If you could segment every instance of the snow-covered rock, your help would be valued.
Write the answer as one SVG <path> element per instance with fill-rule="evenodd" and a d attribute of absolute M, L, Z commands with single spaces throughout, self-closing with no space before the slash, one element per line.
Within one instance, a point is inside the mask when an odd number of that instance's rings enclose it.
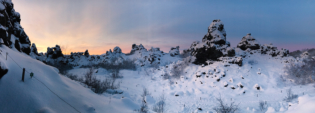
<path fill-rule="evenodd" d="M 177 47 L 172 47 L 169 52 L 170 55 L 172 56 L 179 55 L 180 54 L 179 50 L 179 46 L 175 46 Z"/>
<path fill-rule="evenodd" d="M 255 38 L 251 36 L 251 33 L 248 33 L 247 35 L 243 37 L 241 41 L 237 46 L 239 48 L 243 50 L 247 50 L 245 49 L 250 48 L 251 50 L 255 50 L 260 49 L 260 45 L 259 43 Z"/>
<path fill-rule="evenodd" d="M 281 48 L 283 49 L 279 50 L 278 51 L 277 47 L 274 47 L 273 44 L 265 44 L 261 46 L 261 48 L 260 46 L 261 54 L 267 54 L 273 56 L 273 57 L 278 56 L 282 57 L 290 55 L 289 54 L 289 50 Z"/>
<path fill-rule="evenodd" d="M 227 40 L 226 42 L 226 33 L 224 28 L 224 24 L 220 21 L 222 20 L 213 20 L 208 29 L 208 33 L 206 34 L 202 40 L 202 42 L 196 41 L 192 43 L 190 48 L 186 51 L 191 51 L 191 55 L 195 56 L 196 58 L 195 63 L 198 64 L 205 64 L 207 60 L 212 60 L 217 61 L 219 57 L 226 56 L 234 56 L 235 54 L 235 50 L 232 48 L 230 48 L 230 44 Z"/>
<path fill-rule="evenodd" d="M 0 38 L 2 38 L 4 42 L 5 45 L 9 47 L 25 53 L 28 54 L 31 52 L 30 45 L 31 47 L 31 43 L 28 36 L 27 36 L 22 27 L 20 24 L 21 19 L 20 18 L 20 14 L 14 10 L 12 1 L 10 0 L 1 0 L 0 7 Z"/>
<path fill-rule="evenodd" d="M 134 44 L 133 43 L 132 48 L 130 52 L 130 54 L 133 54 L 137 51 L 142 51 L 146 52 L 147 50 L 142 44 L 138 45 Z"/>

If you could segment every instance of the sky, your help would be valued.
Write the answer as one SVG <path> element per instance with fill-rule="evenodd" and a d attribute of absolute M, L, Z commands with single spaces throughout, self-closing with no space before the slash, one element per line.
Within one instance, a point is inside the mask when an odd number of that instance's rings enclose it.
<path fill-rule="evenodd" d="M 189 48 L 193 41 L 200 41 L 207 32 L 208 27 L 214 19 L 220 19 L 224 24 L 227 35 L 227 40 L 231 42 L 231 46 L 235 47 L 248 32 L 262 44 L 267 44 L 271 43 L 278 48 L 285 48 L 293 51 L 298 49 L 315 48 L 315 1 L 309 0 L 296 1 L 290 0 L 266 0 L 262 1 L 252 0 L 224 0 L 220 1 L 216 0 L 138 0 L 57 0 L 13 0 L 15 10 L 21 14 L 21 24 L 32 43 L 35 43 L 39 52 L 46 52 L 48 47 L 53 47 L 57 44 L 60 45 L 64 54 L 68 54 L 71 52 L 83 52 L 88 49 L 91 54 L 101 54 L 117 46 L 121 48 L 124 53 L 129 53 L 131 49 L 132 44 L 143 44 L 148 50 L 152 47 L 158 47 L 165 52 L 169 52 L 171 47 L 180 46 L 180 50 Z"/>

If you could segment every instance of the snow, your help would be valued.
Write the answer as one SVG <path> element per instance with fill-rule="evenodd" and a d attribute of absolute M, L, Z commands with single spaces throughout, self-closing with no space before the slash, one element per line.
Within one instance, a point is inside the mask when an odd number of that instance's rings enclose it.
<path fill-rule="evenodd" d="M 5 6 L 1 3 L 0 4 L 0 11 L 1 11 L 5 10 Z"/>
<path fill-rule="evenodd" d="M 268 113 L 275 113 L 275 109 L 271 107 L 268 107 L 267 111 L 265 112 Z"/>
<path fill-rule="evenodd" d="M 51 92 L 42 84 L 38 81 L 36 79 L 41 81 L 54 92 L 70 104 L 83 113 L 110 112 L 132 112 L 133 109 L 138 108 L 134 102 L 129 101 L 116 97 L 120 95 L 118 95 L 114 98 L 108 98 L 112 96 L 107 94 L 99 95 L 94 93 L 89 89 L 84 87 L 79 83 L 71 80 L 63 76 L 58 74 L 58 70 L 53 67 L 45 65 L 45 64 L 30 57 L 25 54 L 19 53 L 4 46 L 1 47 L 2 53 L 8 52 L 9 54 L 20 66 L 25 68 L 27 72 L 26 73 L 25 80 L 23 83 L 21 80 L 22 69 L 11 59 L 5 60 L 4 54 L 1 55 L 0 58 L 2 65 L 6 65 L 9 70 L 7 74 L 0 79 L 0 112 L 12 112 L 16 113 L 29 112 L 42 112 L 55 113 L 59 112 L 68 113 L 77 112 L 61 100 L 55 95 Z M 35 79 L 30 77 L 28 72 L 34 72 Z"/>
<path fill-rule="evenodd" d="M 234 101 L 240 104 L 240 113 L 251 113 L 259 111 L 258 102 L 262 100 L 267 101 L 269 108 L 265 111 L 270 112 L 285 112 L 291 109 L 288 106 L 294 104 L 283 101 L 283 100 L 286 95 L 285 91 L 291 87 L 294 92 L 300 96 L 303 96 L 303 93 L 313 95 L 310 97 L 314 97 L 315 91 L 312 85 L 303 86 L 303 87 L 288 85 L 278 79 L 283 73 L 282 69 L 286 64 L 281 63 L 284 59 L 270 57 L 269 55 L 262 55 L 258 53 L 255 53 L 244 59 L 242 67 L 231 63 L 229 67 L 224 67 L 224 63 L 220 62 L 213 62 L 215 63 L 207 66 L 190 65 L 183 71 L 188 72 L 183 75 L 184 79 L 177 80 L 172 84 L 167 80 L 163 80 L 163 73 L 169 73 L 171 66 L 177 63 L 173 63 L 169 64 L 167 69 L 165 66 L 160 66 L 159 70 L 151 71 L 151 76 L 146 76 L 144 70 L 149 70 L 152 68 L 146 67 L 139 68 L 137 71 L 127 70 L 122 70 L 121 73 L 125 77 L 121 79 L 120 89 L 124 91 L 124 98 L 134 102 L 134 104 L 139 106 L 141 102 L 141 98 L 140 96 L 143 88 L 146 87 L 151 92 L 150 99 L 149 108 L 153 106 L 161 94 L 165 94 L 166 98 L 167 113 L 171 113 L 176 112 L 180 113 L 195 112 L 214 112 L 212 108 L 217 105 L 215 98 L 221 95 L 224 101 L 228 103 Z M 102 79 L 109 75 L 107 70 L 99 68 L 99 72 L 96 74 L 98 78 Z M 69 73 L 75 73 L 77 74 L 84 73 L 87 69 L 77 68 L 70 71 Z M 258 61 L 254 65 L 246 63 L 251 60 L 255 60 Z M 257 71 L 261 71 L 261 75 L 257 74 Z M 261 90 L 257 90 L 256 86 L 259 86 Z M 298 104 L 295 99 L 293 103 Z M 202 111 L 201 111 L 196 108 L 202 108 Z M 216 79 L 222 79 L 218 82 Z M 225 73 L 225 77 L 221 76 Z M 202 75 L 199 77 L 195 76 L 197 75 Z M 207 74 L 203 74 L 204 71 Z M 236 89 L 232 89 L 233 86 Z"/>
<path fill-rule="evenodd" d="M 286 113 L 299 113 L 297 112 L 304 113 L 311 113 L 315 111 L 315 98 L 313 95 L 312 97 L 309 95 L 305 95 L 298 98 L 298 104 L 292 105 Z"/>

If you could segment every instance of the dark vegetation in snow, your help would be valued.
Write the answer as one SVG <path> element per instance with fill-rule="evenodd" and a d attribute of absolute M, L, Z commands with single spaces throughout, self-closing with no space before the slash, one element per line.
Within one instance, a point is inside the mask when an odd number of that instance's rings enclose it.
<path fill-rule="evenodd" d="M 148 113 L 149 110 L 148 105 L 146 100 L 146 96 L 151 95 L 147 88 L 143 88 L 143 91 L 141 95 L 142 98 L 141 103 L 140 109 L 134 111 L 136 111 L 140 113 Z"/>
<path fill-rule="evenodd" d="M 221 95 L 218 99 L 217 97 L 216 99 L 218 103 L 218 106 L 217 106 L 212 109 L 218 113 L 235 113 L 238 109 L 239 111 L 239 104 L 235 104 L 235 102 L 231 102 L 230 104 L 227 104 L 222 100 Z"/>
<path fill-rule="evenodd" d="M 158 102 L 153 106 L 152 110 L 158 113 L 164 113 L 165 112 L 166 98 L 164 94 L 160 95 L 160 97 L 158 98 Z"/>
<path fill-rule="evenodd" d="M 104 93 L 108 89 L 118 89 L 120 86 L 120 82 L 116 83 L 116 79 L 118 78 L 112 78 L 114 77 L 110 76 L 106 78 L 103 81 L 96 78 L 95 74 L 94 76 L 95 71 L 96 70 L 92 67 L 88 69 L 88 70 L 84 75 L 84 77 L 78 77 L 77 75 L 71 74 L 65 74 L 65 76 L 73 80 L 77 81 L 86 85 L 90 88 L 91 88 L 93 92 L 100 94 Z M 109 92 L 112 93 L 120 93 L 118 92 Z M 117 74 L 119 74 L 118 72 Z"/>
<path fill-rule="evenodd" d="M 311 59 L 310 59 L 302 61 L 305 63 L 303 65 L 299 65 L 292 63 L 288 64 L 284 69 L 287 74 L 287 75 L 283 77 L 285 78 L 295 83 L 295 84 L 299 84 L 303 85 L 305 84 L 314 83 L 315 75 L 315 60 Z"/>
<path fill-rule="evenodd" d="M 297 51 L 290 52 L 290 54 L 289 55 L 294 57 L 295 58 L 299 57 L 303 54 L 301 53 L 308 52 L 309 56 L 315 56 L 315 48 L 312 48 L 310 49 L 296 50 Z"/>
<path fill-rule="evenodd" d="M 298 95 L 294 94 L 291 88 L 289 89 L 288 89 L 286 93 L 287 95 L 284 99 L 284 101 L 290 102 L 294 99 L 298 98 Z"/>
<path fill-rule="evenodd" d="M 259 108 L 262 112 L 263 111 L 267 110 L 268 104 L 267 106 L 267 101 L 259 101 Z"/>

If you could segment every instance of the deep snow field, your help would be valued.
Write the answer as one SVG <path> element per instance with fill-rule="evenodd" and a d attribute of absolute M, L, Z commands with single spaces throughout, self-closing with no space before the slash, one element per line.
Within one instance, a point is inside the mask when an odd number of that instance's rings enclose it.
<path fill-rule="evenodd" d="M 228 64 L 229 66 L 222 62 L 216 62 L 208 66 L 203 67 L 191 64 L 185 71 L 186 72 L 181 79 L 176 81 L 172 85 L 168 80 L 164 80 L 162 74 L 170 71 L 171 63 L 167 66 L 160 66 L 156 71 L 151 68 L 139 68 L 135 71 L 131 70 L 121 70 L 122 78 L 116 80 L 121 83 L 118 90 L 124 92 L 121 94 L 114 94 L 104 93 L 100 95 L 95 93 L 83 84 L 72 80 L 62 75 L 58 74 L 58 69 L 54 68 L 34 59 L 27 55 L 8 48 L 4 46 L 0 55 L 1 66 L 6 66 L 10 71 L 0 80 L 0 111 L 5 113 L 10 112 L 18 113 L 25 112 L 52 113 L 67 113 L 78 112 L 70 106 L 72 106 L 82 113 L 131 113 L 140 108 L 142 90 L 145 86 L 151 94 L 146 97 L 150 111 L 153 112 L 151 108 L 157 102 L 157 98 L 163 94 L 166 96 L 166 112 L 169 113 L 207 113 L 216 112 L 212 109 L 218 105 L 216 99 L 220 94 L 224 102 L 228 104 L 232 101 L 240 105 L 239 113 L 282 112 L 294 113 L 298 112 L 309 113 L 315 111 L 315 94 L 314 84 L 300 86 L 290 85 L 289 81 L 283 82 L 279 76 L 284 74 L 283 69 L 285 65 L 282 58 L 273 58 L 268 55 L 253 54 L 244 59 L 241 67 L 235 64 Z M 299 98 L 289 102 L 284 101 L 286 94 L 286 90 L 291 87 L 294 94 L 299 95 Z M 88 68 L 82 68 L 76 67 L 68 72 L 81 76 L 87 72 Z M 98 73 L 94 73 L 99 79 L 103 79 L 110 74 L 106 69 L 98 68 Z M 264 111 L 260 111 L 258 104 L 259 101 L 267 101 L 269 107 Z M 25 82 L 21 81 L 22 68 L 23 66 L 26 70 Z M 29 72 L 34 72 L 36 78 L 30 78 Z M 8 51 L 10 57 L 6 61 L 5 54 Z M 60 99 L 61 98 L 71 105 L 68 105 Z M 254 87 L 260 85 L 260 90 Z M 148 75 L 144 72 L 146 71 L 151 73 Z M 196 75 L 202 75 L 197 79 Z M 50 91 L 61 97 L 59 98 Z M 42 81 L 47 87 L 43 86 Z M 216 80 L 220 77 L 220 81 Z M 245 87 L 240 87 L 240 84 Z M 19 67 L 15 62 L 21 66 Z"/>

